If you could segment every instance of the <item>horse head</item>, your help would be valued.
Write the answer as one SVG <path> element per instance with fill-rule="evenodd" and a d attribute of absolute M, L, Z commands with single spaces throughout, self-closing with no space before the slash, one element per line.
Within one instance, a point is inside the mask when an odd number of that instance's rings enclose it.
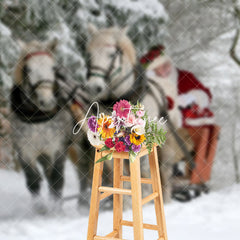
<path fill-rule="evenodd" d="M 54 109 L 57 105 L 55 94 L 56 89 L 55 72 L 55 65 L 54 54 L 57 44 L 57 40 L 52 40 L 52 41 L 45 43 L 34 41 L 27 43 L 19 40 L 19 44 L 21 49 L 21 56 L 19 60 L 15 69 L 15 85 L 20 88 L 28 100 L 29 100 L 42 111 L 50 111 Z"/>
<path fill-rule="evenodd" d="M 136 55 L 134 47 L 131 41 L 127 35 L 127 28 L 119 28 L 115 27 L 100 29 L 91 24 L 89 27 L 89 31 L 91 38 L 87 46 L 87 50 L 89 55 L 88 64 L 88 86 L 90 90 L 96 98 L 96 99 L 105 100 L 111 96 L 121 96 L 133 83 L 134 79 L 133 68 L 136 62 Z"/>

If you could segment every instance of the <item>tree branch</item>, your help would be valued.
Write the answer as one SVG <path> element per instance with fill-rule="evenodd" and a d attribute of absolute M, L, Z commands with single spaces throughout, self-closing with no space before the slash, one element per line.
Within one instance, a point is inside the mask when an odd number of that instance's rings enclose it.
<path fill-rule="evenodd" d="M 240 66 L 240 60 L 236 53 L 236 49 L 239 39 L 240 32 L 239 29 L 237 29 L 233 40 L 232 45 L 230 49 L 230 54 L 231 58 L 235 61 L 236 64 Z"/>

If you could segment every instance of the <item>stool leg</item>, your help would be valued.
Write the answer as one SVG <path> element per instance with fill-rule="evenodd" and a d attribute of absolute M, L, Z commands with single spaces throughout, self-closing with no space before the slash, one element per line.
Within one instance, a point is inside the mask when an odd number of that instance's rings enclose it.
<path fill-rule="evenodd" d="M 141 183 L 140 164 L 140 159 L 141 158 L 137 157 L 134 162 L 130 162 L 130 172 L 131 180 L 132 200 L 133 220 L 134 235 L 134 239 L 137 240 L 142 240 L 144 239 L 143 230 L 143 224 L 142 205 L 142 200 Z"/>
<path fill-rule="evenodd" d="M 117 232 L 116 238 L 122 238 L 122 225 L 121 225 L 123 206 L 123 196 L 120 194 L 114 194 L 113 197 L 113 230 Z M 113 180 L 113 187 L 116 188 L 123 188 L 123 183 L 120 178 L 122 176 L 123 172 L 123 159 L 115 158 L 114 160 L 114 164 L 113 175 L 114 173 Z"/>
<path fill-rule="evenodd" d="M 88 229 L 87 240 L 93 240 L 95 235 L 97 234 L 97 228 L 99 211 L 100 195 L 99 190 L 98 190 L 102 183 L 103 163 L 104 162 L 97 163 L 96 165 L 96 161 L 101 158 L 101 156 L 102 154 L 96 150 L 95 155 L 94 171 L 93 176 L 92 190 L 91 197 L 91 202 L 90 207 L 89 218 Z"/>
<path fill-rule="evenodd" d="M 161 186 L 161 182 L 159 170 L 159 166 L 157 152 L 157 148 L 155 147 L 154 146 L 153 150 L 149 156 L 150 172 L 151 170 L 152 186 L 153 192 L 158 192 L 159 194 L 159 196 L 158 197 L 154 199 L 155 208 L 157 224 L 159 227 L 158 233 L 159 239 L 162 239 L 167 240 L 167 234 L 165 218 L 164 212 L 163 201 L 162 191 Z"/>

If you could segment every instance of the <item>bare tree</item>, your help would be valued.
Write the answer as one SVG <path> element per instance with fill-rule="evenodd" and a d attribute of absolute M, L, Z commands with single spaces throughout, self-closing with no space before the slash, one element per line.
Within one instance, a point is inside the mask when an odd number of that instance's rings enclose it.
<path fill-rule="evenodd" d="M 237 23 L 235 33 L 230 50 L 229 52 L 231 57 L 236 64 L 240 67 L 240 59 L 238 55 L 237 54 L 237 46 L 239 41 L 240 31 L 240 2 L 236 0 L 233 0 L 234 13 L 233 17 L 235 17 Z M 236 137 L 237 129 L 238 119 L 235 119 L 232 129 L 232 146 L 233 158 L 235 173 L 235 179 L 238 184 L 240 181 L 239 165 L 239 161 L 238 150 L 236 146 L 236 141 L 237 135 Z M 239 87 L 238 86 L 236 93 L 235 103 L 234 106 L 236 113 L 238 117 L 240 113 L 239 103 L 240 95 L 239 91 Z"/>

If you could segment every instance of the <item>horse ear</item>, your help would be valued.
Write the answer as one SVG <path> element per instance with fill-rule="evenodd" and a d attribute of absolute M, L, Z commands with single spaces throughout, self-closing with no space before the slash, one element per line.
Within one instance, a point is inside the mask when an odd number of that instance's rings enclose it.
<path fill-rule="evenodd" d="M 54 52 L 55 51 L 58 44 L 58 40 L 59 39 L 55 38 L 53 39 L 48 43 L 47 44 L 47 49 L 48 49 L 52 52 Z"/>
<path fill-rule="evenodd" d="M 26 47 L 26 43 L 23 41 L 19 39 L 18 38 L 17 43 L 21 49 L 24 49 Z"/>
<path fill-rule="evenodd" d="M 88 31 L 91 35 L 95 35 L 98 31 L 97 27 L 94 25 L 94 24 L 90 23 L 88 25 Z"/>

